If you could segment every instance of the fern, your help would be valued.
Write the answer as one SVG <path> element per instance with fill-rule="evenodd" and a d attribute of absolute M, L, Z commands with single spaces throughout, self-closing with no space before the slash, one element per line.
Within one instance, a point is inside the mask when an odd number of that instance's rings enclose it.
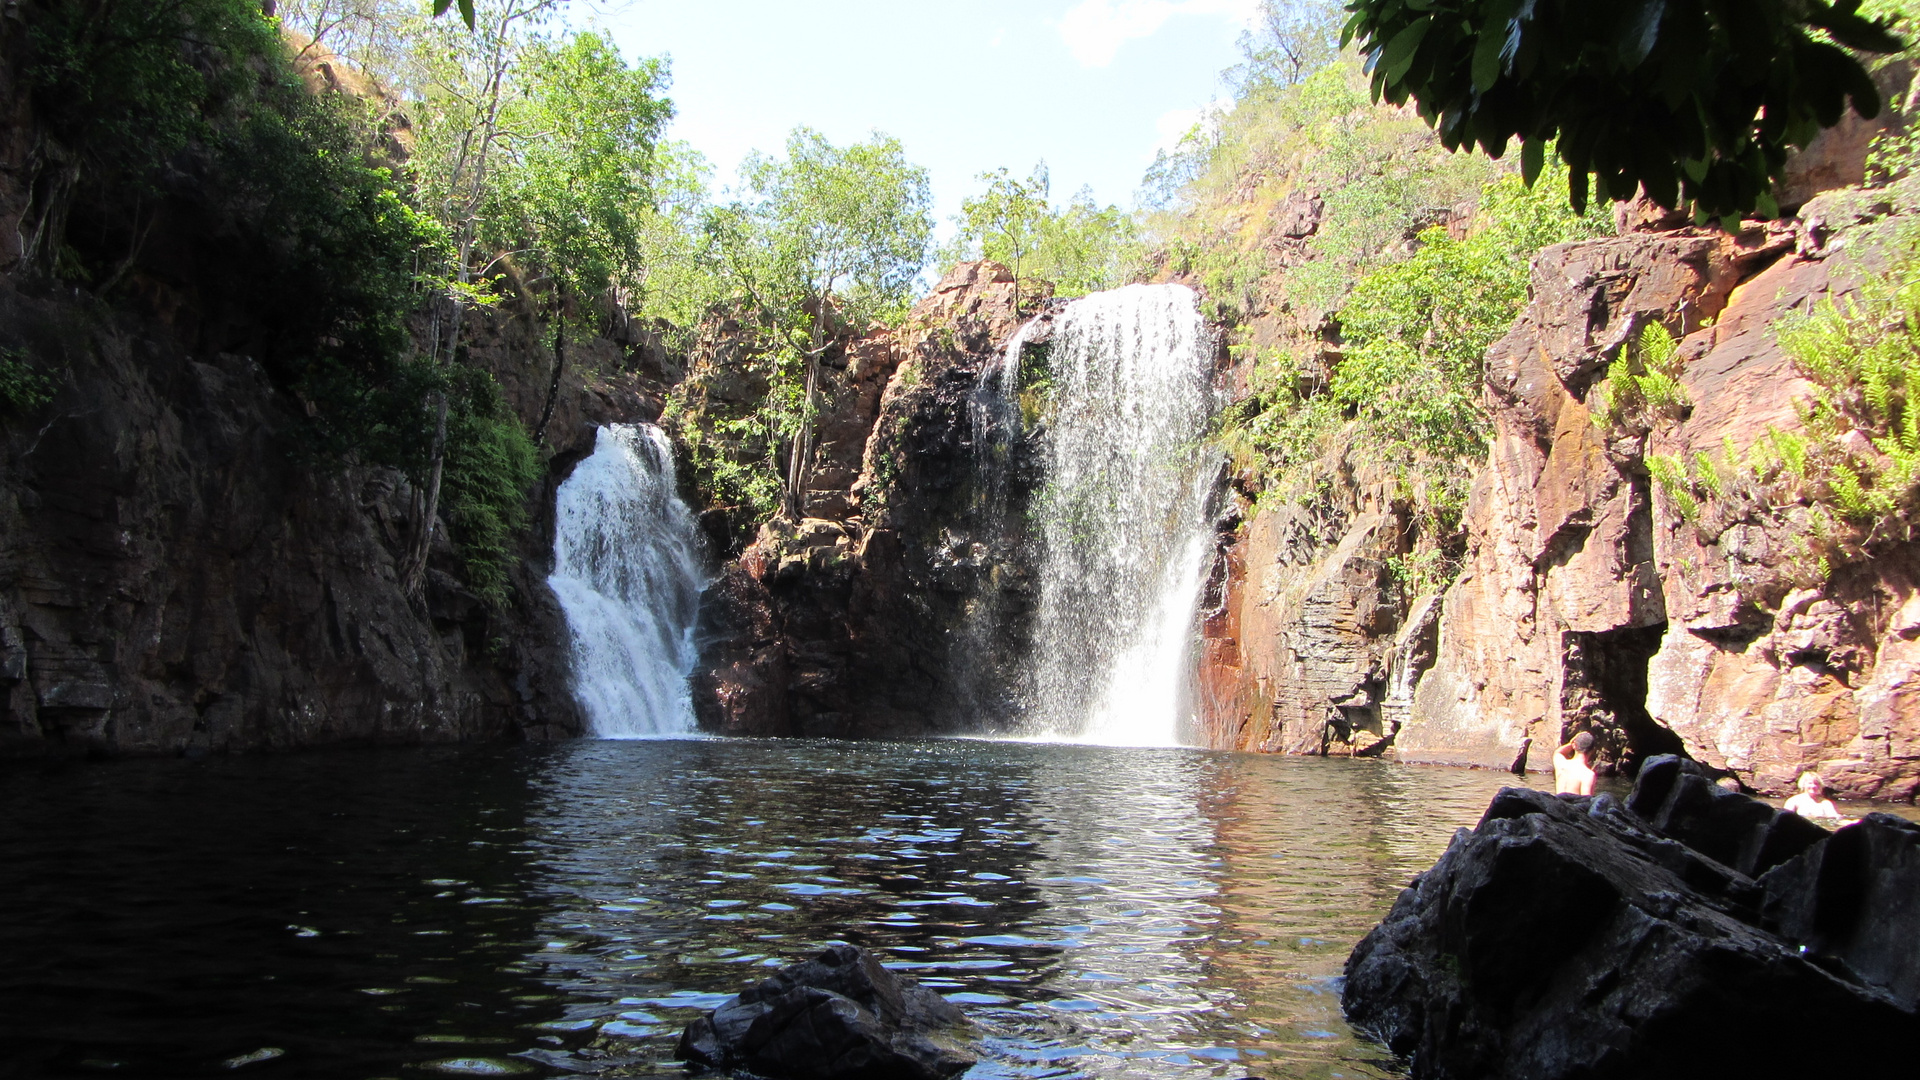
<path fill-rule="evenodd" d="M 1723 485 L 1718 472 L 1709 455 L 1704 451 L 1697 451 L 1693 458 L 1694 473 L 1700 487 L 1704 489 L 1708 497 L 1717 500 L 1723 497 Z"/>
<path fill-rule="evenodd" d="M 1699 521 L 1701 506 L 1692 489 L 1692 483 L 1681 460 L 1675 456 L 1655 454 L 1647 457 L 1646 462 L 1651 476 L 1659 489 L 1673 505 L 1683 523 L 1693 524 Z"/>

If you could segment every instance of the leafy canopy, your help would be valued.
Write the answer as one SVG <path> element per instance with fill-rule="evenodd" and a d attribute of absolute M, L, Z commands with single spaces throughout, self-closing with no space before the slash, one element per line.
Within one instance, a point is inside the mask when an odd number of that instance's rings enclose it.
<path fill-rule="evenodd" d="M 737 284 L 764 306 L 790 317 L 830 296 L 845 315 L 858 322 L 903 310 L 916 275 L 925 263 L 932 230 L 930 185 L 925 169 L 907 161 L 899 140 L 876 132 L 868 141 L 837 148 L 817 131 L 801 126 L 788 136 L 785 159 L 757 153 L 745 159 L 740 170 L 747 196 L 709 218 Z"/>
<path fill-rule="evenodd" d="M 1877 116 L 1881 99 L 1867 71 L 1848 49 L 1890 53 L 1905 47 L 1888 29 L 1891 20 L 1863 17 L 1857 0 L 1621 0 L 1352 0 L 1342 42 L 1357 41 L 1371 72 L 1373 95 L 1399 105 L 1411 100 L 1450 150 L 1476 145 L 1496 158 L 1518 139 L 1527 182 L 1539 174 L 1550 143 L 1569 168 L 1571 205 L 1583 210 L 1590 195 L 1624 201 L 1640 187 L 1667 208 L 1690 204 L 1701 219 L 1777 212 L 1769 187 L 1782 173 L 1789 147 L 1804 147 L 1822 128 L 1838 123 L 1848 105 L 1865 118 Z"/>
<path fill-rule="evenodd" d="M 649 58 L 629 67 L 608 35 L 581 32 L 555 41 L 535 41 L 525 50 L 513 75 L 517 93 L 502 111 L 501 158 L 495 170 L 482 219 L 482 236 L 490 249 L 515 253 L 521 265 L 575 297 L 599 298 L 624 285 L 638 284 L 645 272 L 644 219 L 655 208 L 655 146 L 674 109 L 664 95 L 669 73 L 663 60 Z"/>
<path fill-rule="evenodd" d="M 1057 209 L 1049 202 L 1050 180 L 1044 161 L 1025 179 L 1012 176 L 1005 167 L 977 176 L 987 187 L 980 194 L 963 200 L 954 243 L 942 252 L 948 264 L 970 258 L 986 258 L 1009 266 L 1017 280 L 1036 277 L 1054 283 L 1056 296 L 1077 296 L 1122 284 L 1140 255 L 1138 229 L 1133 216 L 1114 206 L 1098 207 L 1089 188 L 1084 188 L 1065 206 Z"/>

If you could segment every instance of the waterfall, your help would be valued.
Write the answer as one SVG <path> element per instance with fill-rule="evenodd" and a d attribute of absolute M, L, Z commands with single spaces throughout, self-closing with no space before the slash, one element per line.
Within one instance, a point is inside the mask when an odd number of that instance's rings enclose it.
<path fill-rule="evenodd" d="M 570 632 L 573 690 L 594 735 L 605 738 L 640 738 L 691 734 L 695 726 L 687 681 L 698 655 L 692 638 L 699 596 L 704 586 L 700 538 L 693 515 L 676 495 L 670 443 L 658 426 L 636 424 L 602 427 L 597 433 L 594 453 L 578 465 L 557 492 L 553 574 L 547 580 L 563 608 Z"/>
<path fill-rule="evenodd" d="M 1213 463 L 1202 443 L 1214 403 L 1205 328 L 1191 290 L 1177 285 L 1133 286 L 1086 297 L 1068 306 L 1056 325 L 1050 361 L 1054 397 L 1048 485 L 1039 500 L 1043 548 L 1035 644 L 1034 712 L 1039 730 L 1050 737 L 1119 745 L 1177 745 L 1184 712 L 1196 606 L 1212 541 L 1208 510 Z"/>

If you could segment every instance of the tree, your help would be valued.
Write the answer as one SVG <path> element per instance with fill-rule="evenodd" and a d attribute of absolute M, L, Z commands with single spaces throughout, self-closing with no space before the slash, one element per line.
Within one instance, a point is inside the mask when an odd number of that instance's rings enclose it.
<path fill-rule="evenodd" d="M 475 279 L 485 281 L 506 252 L 486 253 L 480 246 L 483 212 L 488 204 L 498 152 L 505 134 L 501 122 L 519 93 L 510 76 L 542 24 L 554 17 L 566 0 L 499 0 L 482 8 L 478 28 L 466 35 L 448 31 L 416 32 L 417 85 L 424 99 L 416 103 L 420 136 L 414 159 L 426 198 L 452 239 L 453 255 L 444 301 L 434 306 L 433 334 L 428 351 L 432 364 L 457 361 L 468 305 L 487 299 Z M 423 588 L 446 466 L 449 404 L 445 387 L 436 385 L 431 392 L 435 417 L 428 478 L 415 494 L 413 541 L 403 565 L 403 582 L 411 593 Z M 485 261 L 476 265 L 476 256 L 487 254 Z"/>
<path fill-rule="evenodd" d="M 1550 144 L 1571 170 L 1570 203 L 1579 211 L 1592 195 L 1624 201 L 1640 189 L 1669 209 L 1690 204 L 1701 220 L 1778 211 L 1769 190 L 1782 173 L 1789 148 L 1805 146 L 1823 128 L 1837 123 L 1849 105 L 1863 118 L 1878 115 L 1881 99 L 1866 69 L 1850 50 L 1885 53 L 1905 48 L 1886 20 L 1861 16 L 1859 0 L 1754 0 L 1736 5 L 1715 0 L 1417 0 L 1353 0 L 1341 44 L 1356 40 L 1366 57 L 1375 97 L 1402 105 L 1410 99 L 1450 150 L 1477 145 L 1497 159 L 1518 139 L 1524 176 L 1530 184 L 1539 173 Z"/>
<path fill-rule="evenodd" d="M 788 137 L 785 159 L 754 153 L 740 167 L 747 198 L 710 214 L 709 227 L 719 244 L 728 274 L 799 362 L 803 387 L 791 425 L 785 492 L 788 514 L 798 517 L 812 442 L 812 420 L 817 409 L 818 360 L 829 344 L 829 321 L 836 310 L 851 322 L 861 323 L 904 308 L 912 282 L 925 262 L 931 231 L 931 196 L 926 170 L 907 161 L 899 141 L 876 132 L 868 141 L 837 148 L 817 131 L 801 126 Z"/>
<path fill-rule="evenodd" d="M 1246 60 L 1228 73 L 1243 94 L 1254 85 L 1294 86 L 1333 60 L 1339 54 L 1341 29 L 1345 14 L 1337 0 L 1261 0 L 1253 26 L 1243 33 L 1239 44 Z"/>
<path fill-rule="evenodd" d="M 1050 179 L 1045 163 L 1040 162 L 1025 181 L 1011 176 L 1006 168 L 979 174 L 978 179 L 988 185 L 982 194 L 962 201 L 961 234 L 963 239 L 978 243 L 981 257 L 1001 262 L 1010 267 L 1014 278 L 1014 308 L 1018 312 L 1022 264 L 1040 242 L 1051 213 L 1048 198 Z"/>
<path fill-rule="evenodd" d="M 663 94 L 669 80 L 665 61 L 649 58 L 629 67 L 607 35 L 581 32 L 556 42 L 536 41 L 523 52 L 513 77 L 518 91 L 503 109 L 499 159 L 481 216 L 481 235 L 488 249 L 512 253 L 522 272 L 537 283 L 551 285 L 558 296 L 623 301 L 625 291 L 639 281 L 644 267 L 639 220 L 654 207 L 654 149 L 674 107 Z"/>
<path fill-rule="evenodd" d="M 1015 309 L 1019 309 L 1021 281 L 1038 277 L 1054 283 L 1057 295 L 1076 296 L 1118 284 L 1139 244 L 1134 218 L 1116 206 L 1098 207 L 1090 188 L 1083 187 L 1067 205 L 1056 210 L 1048 201 L 1050 180 L 1044 161 L 1024 180 L 1014 177 L 1004 168 L 978 175 L 988 188 L 979 195 L 963 200 L 954 243 L 943 254 L 950 262 L 972 257 L 990 259 L 1008 265 L 1013 272 Z"/>

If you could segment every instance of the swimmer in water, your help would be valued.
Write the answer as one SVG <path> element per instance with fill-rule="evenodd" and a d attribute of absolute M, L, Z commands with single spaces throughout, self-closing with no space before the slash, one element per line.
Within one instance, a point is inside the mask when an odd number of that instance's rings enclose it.
<path fill-rule="evenodd" d="M 1593 795 L 1596 776 L 1591 758 L 1595 738 L 1590 732 L 1580 732 L 1568 743 L 1560 747 L 1555 753 L 1553 760 L 1555 780 L 1555 794 Z"/>
<path fill-rule="evenodd" d="M 1838 822 L 1843 818 L 1833 801 L 1824 796 L 1824 782 L 1816 772 L 1806 771 L 1801 774 L 1798 781 L 1799 793 L 1787 800 L 1783 809 L 1811 819 Z"/>

